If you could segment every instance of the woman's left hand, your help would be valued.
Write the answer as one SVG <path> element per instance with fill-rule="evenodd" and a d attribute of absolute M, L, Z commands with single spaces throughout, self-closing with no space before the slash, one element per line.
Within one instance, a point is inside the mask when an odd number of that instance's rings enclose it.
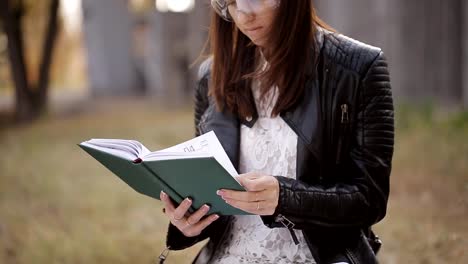
<path fill-rule="evenodd" d="M 275 177 L 253 172 L 250 173 L 242 174 L 236 177 L 239 182 L 247 191 L 238 191 L 223 189 L 217 191 L 217 194 L 223 198 L 226 202 L 232 206 L 250 213 L 260 215 L 273 215 L 278 204 L 279 194 L 279 185 L 278 181 Z"/>

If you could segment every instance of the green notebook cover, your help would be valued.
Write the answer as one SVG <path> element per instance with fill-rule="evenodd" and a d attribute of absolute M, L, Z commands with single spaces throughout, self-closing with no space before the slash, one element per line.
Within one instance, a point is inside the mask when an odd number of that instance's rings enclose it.
<path fill-rule="evenodd" d="M 173 160 L 151 161 L 143 161 L 142 165 L 147 167 L 166 182 L 170 186 L 182 197 L 192 197 L 194 208 L 200 208 L 204 203 L 210 205 L 210 209 L 209 214 L 215 213 L 223 215 L 244 215 L 249 213 L 230 206 L 220 197 L 215 192 L 220 189 L 227 189 L 245 191 L 245 189 L 217 162 L 215 158 L 212 157 L 208 158 L 193 158 Z"/>
<path fill-rule="evenodd" d="M 193 212 L 204 204 L 210 205 L 210 210 L 208 214 L 216 213 L 222 215 L 245 215 L 250 213 L 235 208 L 224 202 L 224 200 L 215 193 L 219 188 L 246 191 L 218 162 L 215 158 L 211 157 L 164 160 L 143 161 L 135 163 L 131 160 L 125 159 L 109 153 L 79 143 L 79 146 L 122 180 L 139 193 L 158 199 L 161 190 L 165 191 L 177 204 L 187 197 L 192 198 L 193 202 L 189 212 Z"/>

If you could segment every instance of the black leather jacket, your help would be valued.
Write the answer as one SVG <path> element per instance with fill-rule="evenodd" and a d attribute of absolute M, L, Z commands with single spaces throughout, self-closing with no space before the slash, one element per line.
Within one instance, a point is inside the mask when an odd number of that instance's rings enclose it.
<path fill-rule="evenodd" d="M 281 117 L 298 134 L 297 153 L 297 180 L 277 175 L 280 187 L 279 203 L 273 216 L 262 217 L 264 224 L 272 228 L 292 228 L 301 230 L 317 263 L 330 263 L 344 257 L 351 263 L 376 263 L 375 251 L 379 245 L 370 230 L 371 226 L 381 220 L 386 214 L 394 139 L 394 109 L 386 60 L 381 50 L 367 45 L 339 34 L 320 30 L 318 40 L 320 49 L 319 60 L 311 70 L 315 78 L 309 78 L 303 99 L 293 110 L 281 113 Z M 242 123 L 250 127 L 256 122 L 256 116 L 244 121 L 229 113 L 217 111 L 213 100 L 207 97 L 210 64 L 208 60 L 201 66 L 199 83 L 195 93 L 195 122 L 197 135 L 214 130 L 234 165 L 238 166 L 240 133 L 239 128 Z M 206 238 L 211 239 L 197 256 L 196 263 L 207 263 L 230 228 L 231 217 L 223 216 L 207 228 L 197 237 L 187 238 L 173 226 L 169 225 L 166 245 L 173 250 L 184 249 Z"/>

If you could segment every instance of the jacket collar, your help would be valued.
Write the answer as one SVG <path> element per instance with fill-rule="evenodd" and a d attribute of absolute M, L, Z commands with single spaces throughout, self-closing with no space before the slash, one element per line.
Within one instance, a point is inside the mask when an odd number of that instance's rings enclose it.
<path fill-rule="evenodd" d="M 321 27 L 317 26 L 315 34 L 316 36 L 315 41 L 315 45 L 309 48 L 311 49 L 310 55 L 311 53 L 310 61 L 313 63 L 310 63 L 307 72 L 308 79 L 306 82 L 306 84 L 312 81 L 312 78 L 317 78 L 318 74 L 318 63 L 317 59 L 323 47 L 324 39 L 325 34 L 329 31 Z M 258 119 L 258 113 L 255 108 L 253 116 L 240 120 L 240 123 L 250 128 L 255 124 Z M 286 113 L 282 113 L 281 115 L 283 118 Z"/>

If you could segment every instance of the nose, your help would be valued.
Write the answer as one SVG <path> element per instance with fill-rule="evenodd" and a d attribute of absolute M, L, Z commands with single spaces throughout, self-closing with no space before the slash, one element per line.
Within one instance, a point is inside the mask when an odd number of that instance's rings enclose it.
<path fill-rule="evenodd" d="M 247 23 L 252 21 L 255 17 L 255 14 L 252 12 L 248 12 L 241 10 L 238 9 L 236 12 L 237 18 L 237 22 L 241 24 Z"/>
<path fill-rule="evenodd" d="M 241 0 L 236 1 L 237 4 L 237 8 L 236 13 L 238 20 L 238 22 L 242 23 L 251 21 L 254 17 L 255 14 L 254 13 L 251 6 L 250 5 L 249 1 Z"/>
<path fill-rule="evenodd" d="M 236 1 L 237 6 L 237 10 L 240 11 L 248 13 L 251 13 L 252 11 L 249 1 L 243 0 L 240 0 Z"/>

